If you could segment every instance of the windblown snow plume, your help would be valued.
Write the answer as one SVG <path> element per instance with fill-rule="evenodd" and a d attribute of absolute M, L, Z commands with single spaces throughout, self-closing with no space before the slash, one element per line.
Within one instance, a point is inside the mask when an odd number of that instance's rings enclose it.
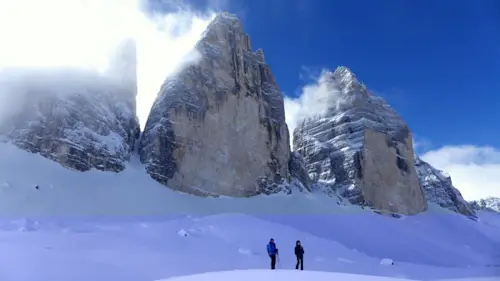
<path fill-rule="evenodd" d="M 297 122 L 306 118 L 325 114 L 328 109 L 339 99 L 340 93 L 336 86 L 336 82 L 331 77 L 331 72 L 327 70 L 323 70 L 320 75 L 314 83 L 304 86 L 300 95 L 298 98 L 293 98 L 285 97 L 285 106 L 286 120 L 290 133 L 290 140 L 293 144 L 293 134 L 294 130 L 297 126 Z"/>
<path fill-rule="evenodd" d="M 167 77 L 173 75 L 187 66 L 198 62 L 201 56 L 194 48 L 195 44 L 200 38 L 205 29 L 215 16 L 215 12 L 208 12 L 202 15 L 187 9 L 177 12 L 164 15 L 158 15 L 148 18 L 144 27 L 145 31 L 138 36 L 138 87 L 137 112 L 140 122 L 141 127 L 144 128 L 148 116 L 162 84 Z"/>
<path fill-rule="evenodd" d="M 162 83 L 166 77 L 184 65 L 195 62 L 199 55 L 190 52 L 203 31 L 214 16 L 212 12 L 199 13 L 185 6 L 176 5 L 174 1 L 168 4 L 176 6 L 173 13 L 148 15 L 140 9 L 143 0 L 96 0 L 92 1 L 78 0 L 18 0 L 14 1 L 0 0 L 0 30 L 2 46 L 0 53 L 0 70 L 8 68 L 77 68 L 95 71 L 101 75 L 106 74 L 110 63 L 110 59 L 118 46 L 125 40 L 133 39 L 137 42 L 138 64 L 138 83 L 137 112 L 142 125 L 144 125 L 151 106 Z M 13 96 L 3 91 L 0 96 L 1 104 L 8 105 Z M 5 109 L 0 107 L 0 112 Z"/>

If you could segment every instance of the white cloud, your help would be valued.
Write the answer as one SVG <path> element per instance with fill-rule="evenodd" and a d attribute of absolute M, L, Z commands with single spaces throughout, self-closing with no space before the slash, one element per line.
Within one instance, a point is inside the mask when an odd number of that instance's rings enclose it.
<path fill-rule="evenodd" d="M 413 133 L 413 146 L 415 153 L 420 154 L 424 152 L 428 151 L 432 149 L 432 142 L 428 139 L 419 135 Z"/>
<path fill-rule="evenodd" d="M 328 78 L 329 71 L 323 70 L 320 75 L 314 83 L 304 86 L 300 95 L 298 98 L 293 98 L 285 97 L 285 107 L 286 121 L 290 132 L 291 140 L 293 142 L 293 132 L 299 122 L 305 118 L 324 114 L 335 101 L 339 99 L 339 95 L 340 93 L 333 80 Z"/>
<path fill-rule="evenodd" d="M 131 36 L 136 33 L 139 20 L 136 0 L 120 0 L 120 7 L 117 0 L 98 1 L 64 0 L 50 0 L 46 1 L 28 0 L 18 0 L 14 1 L 2 0 L 0 4 L 0 31 L 2 46 L 0 56 L 0 66 L 4 67 L 9 66 L 76 66 L 95 67 L 102 71 L 106 66 L 109 53 L 119 40 Z"/>
<path fill-rule="evenodd" d="M 454 186 L 458 188 L 467 200 L 474 200 L 490 196 L 500 197 L 500 150 L 490 147 L 480 147 L 468 145 L 462 146 L 446 146 L 439 149 L 424 153 L 421 158 L 435 167 L 449 173 L 452 178 Z"/>
<path fill-rule="evenodd" d="M 146 31 L 141 33 L 138 42 L 138 84 L 137 113 L 143 129 L 152 105 L 162 84 L 166 77 L 173 74 L 187 64 L 194 63 L 199 57 L 199 53 L 193 52 L 193 48 L 207 26 L 215 15 L 214 13 L 209 13 L 205 15 L 200 15 L 188 10 L 184 10 L 159 17 L 145 29 Z M 154 32 L 146 32 L 156 26 L 161 26 Z"/>
<path fill-rule="evenodd" d="M 181 65 L 196 60 L 196 53 L 190 53 L 195 43 L 214 15 L 212 12 L 198 13 L 176 1 L 169 2 L 176 6 L 175 13 L 164 15 L 147 16 L 140 11 L 140 0 L 0 0 L 0 68 L 22 66 L 37 67 L 54 67 L 65 66 L 94 69 L 101 72 L 107 68 L 110 56 L 118 44 L 127 38 L 135 38 L 138 42 L 138 87 L 137 110 L 142 127 L 146 121 L 150 108 L 165 77 L 173 73 Z"/>

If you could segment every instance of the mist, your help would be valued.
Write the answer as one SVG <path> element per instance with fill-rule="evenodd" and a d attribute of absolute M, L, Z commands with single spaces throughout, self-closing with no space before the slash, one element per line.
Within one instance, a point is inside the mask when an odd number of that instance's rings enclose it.
<path fill-rule="evenodd" d="M 0 0 L 0 33 L 2 45 L 0 51 L 0 118 L 5 118 L 5 113 L 14 111 L 16 107 L 24 102 L 25 95 L 19 95 L 16 91 L 17 84 L 29 82 L 29 75 L 21 79 L 12 79 L 25 75 L 23 71 L 34 73 L 50 72 L 59 69 L 77 69 L 90 75 L 109 76 L 114 73 L 125 71 L 112 63 L 124 42 L 131 40 L 136 41 L 137 66 L 136 71 L 137 85 L 136 110 L 142 129 L 146 121 L 152 105 L 165 78 L 186 66 L 196 62 L 200 56 L 193 49 L 198 39 L 215 15 L 213 11 L 196 11 L 178 1 L 170 1 L 169 5 L 175 7 L 174 12 L 164 14 L 156 13 L 146 14 L 142 8 L 145 3 L 141 0 L 18 0 L 12 1 Z M 67 77 L 64 71 L 57 71 L 62 84 Z"/>
<path fill-rule="evenodd" d="M 300 122 L 308 118 L 324 115 L 327 111 L 339 101 L 341 94 L 334 79 L 331 78 L 332 72 L 326 70 L 322 70 L 321 74 L 317 77 L 313 83 L 308 84 L 303 87 L 298 98 L 284 97 L 285 106 L 286 122 L 290 132 L 290 141 L 293 148 L 293 132 Z"/>

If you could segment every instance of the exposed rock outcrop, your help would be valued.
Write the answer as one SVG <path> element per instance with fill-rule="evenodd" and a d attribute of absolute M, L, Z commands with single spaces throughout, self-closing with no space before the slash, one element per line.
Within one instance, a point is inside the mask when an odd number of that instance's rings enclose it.
<path fill-rule="evenodd" d="M 469 202 L 471 208 L 477 211 L 483 211 L 496 212 L 500 213 L 500 198 L 496 197 L 488 197 L 486 198 Z"/>
<path fill-rule="evenodd" d="M 371 94 L 364 85 L 360 83 L 352 72 L 344 67 L 339 67 L 333 72 L 324 73 L 319 82 L 335 99 L 330 98 L 328 110 L 304 119 L 294 131 L 293 148 L 304 157 L 308 171 L 312 179 L 326 185 L 333 191 L 347 197 L 352 203 L 364 204 L 386 211 L 405 214 L 414 214 L 427 210 L 427 204 L 414 167 L 412 138 L 409 128 L 399 115 L 382 99 Z"/>
<path fill-rule="evenodd" d="M 301 190 L 308 191 L 312 191 L 312 186 L 313 184 L 309 176 L 303 157 L 297 152 L 292 152 L 290 156 L 289 166 L 290 174 L 293 178 L 297 179 L 301 186 L 302 186 Z"/>
<path fill-rule="evenodd" d="M 119 65 L 106 74 L 101 74 L 88 70 L 68 68 L 46 69 L 28 69 L 24 68 L 6 69 L 0 72 L 0 89 L 1 101 L 8 95 L 9 105 L 1 109 L 0 126 L 0 135 L 21 148 L 44 156 L 58 162 L 64 166 L 83 172 L 92 168 L 117 172 L 123 170 L 134 148 L 135 143 L 141 132 L 135 112 L 136 87 L 135 68 L 135 48 L 133 42 L 127 42 L 122 48 L 114 62 Z"/>
<path fill-rule="evenodd" d="M 459 190 L 454 187 L 450 176 L 442 171 L 435 168 L 426 162 L 422 160 L 417 156 L 415 156 L 415 166 L 420 182 L 422 188 L 428 201 L 435 203 L 443 207 L 468 216 L 475 216 L 475 212 L 462 196 Z"/>
<path fill-rule="evenodd" d="M 202 56 L 196 64 L 187 67 L 174 76 L 166 80 L 153 106 L 140 142 L 140 157 L 151 177 L 171 188 L 184 192 L 203 196 L 212 195 L 220 195 L 242 197 L 276 192 L 280 183 L 289 176 L 288 162 L 290 153 L 288 128 L 285 121 L 283 96 L 269 67 L 264 60 L 263 51 L 252 52 L 249 37 L 243 30 L 242 24 L 236 16 L 225 13 L 218 15 L 208 27 L 194 49 Z"/>

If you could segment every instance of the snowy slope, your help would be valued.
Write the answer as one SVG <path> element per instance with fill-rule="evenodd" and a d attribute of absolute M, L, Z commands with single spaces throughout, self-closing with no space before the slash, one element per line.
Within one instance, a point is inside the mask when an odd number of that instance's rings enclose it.
<path fill-rule="evenodd" d="M 332 198 L 317 194 L 276 195 L 239 199 L 231 198 L 209 199 L 178 193 L 164 187 L 148 176 L 143 165 L 136 158 L 123 173 L 108 173 L 95 170 L 84 173 L 69 170 L 43 157 L 20 150 L 9 144 L 0 144 L 0 276 L 0 280 L 57 281 L 159 280 L 169 277 L 224 270 L 268 268 L 269 260 L 265 252 L 265 245 L 270 237 L 275 238 L 281 253 L 280 262 L 281 268 L 294 268 L 293 246 L 298 238 L 302 241 L 306 251 L 305 270 L 315 270 L 428 280 L 469 277 L 500 277 L 500 251 L 500 217 L 493 213 L 478 212 L 479 218 L 477 222 L 433 204 L 426 213 L 399 219 L 378 215 L 357 206 L 333 204 Z M 381 258 L 395 259 L 395 266 L 381 266 Z"/>
<path fill-rule="evenodd" d="M 232 280 L 249 281 L 260 280 L 264 281 L 281 280 L 295 281 L 309 279 L 307 280 L 326 281 L 332 281 L 336 280 L 349 281 L 401 281 L 409 279 L 366 276 L 351 274 L 343 274 L 327 272 L 308 271 L 298 274 L 291 270 L 285 270 L 274 272 L 266 270 L 240 270 L 238 271 L 226 271 L 222 272 L 198 274 L 194 275 L 170 278 L 163 280 L 164 281 L 227 281 Z"/>
<path fill-rule="evenodd" d="M 355 249 L 346 247 L 334 238 L 323 238 L 304 231 L 310 226 L 306 224 L 299 229 L 241 214 L 220 214 L 208 216 L 193 216 L 111 220 L 102 219 L 89 221 L 61 219 L 28 224 L 26 220 L 2 222 L 0 234 L 0 280 L 40 281 L 45 280 L 57 281 L 70 280 L 76 281 L 141 280 L 156 280 L 170 277 L 225 270 L 262 269 L 268 268 L 269 260 L 265 252 L 265 246 L 270 236 L 275 238 L 280 252 L 279 269 L 293 269 L 295 262 L 293 247 L 296 239 L 301 239 L 306 251 L 304 264 L 306 271 L 313 270 L 427 280 L 469 277 L 500 277 L 499 268 L 477 264 L 470 267 L 462 266 L 445 266 L 403 262 L 395 259 L 395 266 L 381 266 L 379 258 L 369 256 L 362 251 L 368 243 L 376 244 L 381 237 L 374 235 Z M 441 242 L 432 239 L 433 232 L 429 232 L 426 242 L 413 246 L 415 236 L 400 237 L 408 242 L 401 250 L 415 259 L 425 261 L 425 256 L 436 255 L 445 261 L 454 252 L 453 260 L 466 259 L 471 252 L 480 251 L 472 240 L 468 248 L 455 246 L 456 250 L 441 248 L 427 253 L 423 252 L 436 246 Z M 384 248 L 401 246 L 382 244 L 377 255 L 384 255 Z M 323 229 L 331 228 L 324 220 Z M 306 222 L 298 216 L 297 221 Z M 345 232 L 350 230 L 336 229 Z"/>
<path fill-rule="evenodd" d="M 366 275 L 333 273 L 329 272 L 308 271 L 298 273 L 291 270 L 285 270 L 273 272 L 266 270 L 237 270 L 233 271 L 226 271 L 222 272 L 198 274 L 187 276 L 169 278 L 160 281 L 228 281 L 232 280 L 247 281 L 252 281 L 256 280 L 269 281 L 283 280 L 292 281 L 312 280 L 319 281 L 396 281 L 413 280 L 404 278 L 380 277 Z M 446 281 L 496 281 L 499 279 L 493 278 L 463 278 L 459 279 L 450 279 Z"/>

